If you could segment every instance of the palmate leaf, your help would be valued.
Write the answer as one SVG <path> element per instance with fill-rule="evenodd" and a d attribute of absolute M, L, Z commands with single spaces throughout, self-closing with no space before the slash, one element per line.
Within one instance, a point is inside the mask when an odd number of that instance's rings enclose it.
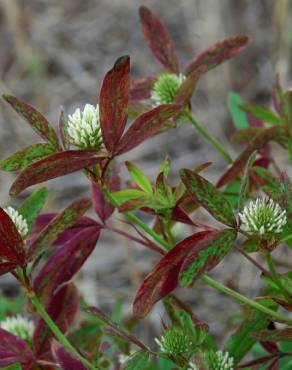
<path fill-rule="evenodd" d="M 103 140 L 104 145 L 110 154 L 112 154 L 124 131 L 127 119 L 127 108 L 129 99 L 130 77 L 130 58 L 127 56 L 123 56 L 118 59 L 113 67 L 106 75 L 103 81 L 99 99 L 100 122 Z"/>
<path fill-rule="evenodd" d="M 33 162 L 47 156 L 54 154 L 56 151 L 51 144 L 47 144 L 34 144 L 10 156 L 4 160 L 0 164 L 0 169 L 7 171 L 12 171 L 23 170 L 29 165 Z"/>
<path fill-rule="evenodd" d="M 28 104 L 21 100 L 13 96 L 9 95 L 3 95 L 4 100 L 5 100 L 11 105 L 13 109 L 25 119 L 40 136 L 50 143 L 51 143 L 54 148 L 60 149 L 58 137 L 55 131 L 52 126 L 44 116 L 34 108 Z"/>
<path fill-rule="evenodd" d="M 144 34 L 145 38 L 150 49 L 159 62 L 166 68 L 170 71 L 175 73 L 179 73 L 179 64 L 178 60 L 172 40 L 169 35 L 166 29 L 158 17 L 145 6 L 141 6 L 139 9 L 139 12 L 142 30 Z"/>
<path fill-rule="evenodd" d="M 141 316 L 147 315 L 155 303 L 173 291 L 178 285 L 180 273 L 192 264 L 197 262 L 196 268 L 192 269 L 191 280 L 197 278 L 205 272 L 209 270 L 219 263 L 221 258 L 232 248 L 232 244 L 236 236 L 236 232 L 230 229 L 222 230 L 222 231 L 213 229 L 212 230 L 202 231 L 194 234 L 180 242 L 172 249 L 159 261 L 151 272 L 146 277 L 137 292 L 133 306 L 134 314 Z M 217 239 L 223 242 L 223 246 L 216 250 L 218 246 Z M 216 247 L 213 248 L 214 242 Z"/>
<path fill-rule="evenodd" d="M 195 70 L 199 68 L 205 73 L 219 65 L 227 60 L 240 53 L 247 45 L 249 41 L 249 37 L 244 35 L 236 35 L 227 39 L 220 41 L 213 45 L 194 57 L 186 68 L 185 73 L 187 76 Z"/>
<path fill-rule="evenodd" d="M 51 347 L 53 356 L 57 363 L 60 365 L 61 369 L 66 370 L 86 370 L 86 368 L 80 361 L 73 357 L 71 353 L 70 353 L 62 346 L 57 342 L 54 340 L 52 343 Z"/>
<path fill-rule="evenodd" d="M 18 194 L 28 187 L 52 179 L 72 173 L 97 163 L 103 159 L 104 155 L 92 150 L 68 150 L 54 154 L 31 164 L 19 175 L 10 188 L 10 195 L 14 196 Z"/>
<path fill-rule="evenodd" d="M 236 226 L 236 220 L 232 210 L 232 208 L 228 202 L 220 192 L 209 182 L 205 179 L 199 175 L 190 170 L 184 169 L 180 171 L 182 180 L 188 192 L 191 194 L 192 198 L 208 211 L 214 218 L 226 225 L 234 227 Z"/>

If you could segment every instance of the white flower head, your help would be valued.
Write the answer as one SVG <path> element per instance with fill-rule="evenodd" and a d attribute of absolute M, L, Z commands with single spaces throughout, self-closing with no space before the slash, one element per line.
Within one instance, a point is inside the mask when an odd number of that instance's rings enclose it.
<path fill-rule="evenodd" d="M 287 221 L 286 211 L 281 208 L 279 204 L 268 198 L 257 198 L 256 200 L 250 202 L 246 205 L 241 213 L 239 213 L 239 217 L 242 223 L 243 229 L 247 232 L 253 234 L 257 234 L 261 237 L 272 234 L 277 234 L 282 232 L 283 228 Z"/>
<path fill-rule="evenodd" d="M 102 137 L 100 125 L 99 110 L 99 106 L 94 107 L 94 106 L 90 104 L 86 104 L 82 113 L 78 107 L 73 114 L 68 116 L 67 132 L 69 136 L 72 143 L 73 144 L 81 148 L 92 149 L 100 149 L 102 142 Z"/>
<path fill-rule="evenodd" d="M 187 355 L 192 352 L 194 346 L 189 336 L 181 329 L 174 327 L 170 327 L 172 328 L 167 329 L 163 335 L 160 340 L 156 338 L 154 339 L 160 348 L 160 351 L 170 355 L 176 356 Z"/>
<path fill-rule="evenodd" d="M 163 104 L 168 104 L 173 103 L 176 94 L 179 88 L 186 77 L 182 74 L 177 75 L 173 73 L 162 73 L 155 82 L 151 92 L 151 99 L 156 106 Z"/>
<path fill-rule="evenodd" d="M 4 321 L 0 322 L 0 327 L 5 330 L 27 341 L 31 341 L 35 327 L 34 328 L 34 323 L 30 320 L 20 315 L 19 315 L 11 317 L 7 317 Z"/>
<path fill-rule="evenodd" d="M 14 223 L 19 233 L 22 237 L 23 238 L 25 238 L 28 232 L 28 225 L 26 220 L 17 210 L 10 206 L 4 209 L 4 210 Z"/>
<path fill-rule="evenodd" d="M 234 368 L 234 361 L 233 357 L 230 356 L 228 352 L 218 351 L 216 352 L 217 362 L 217 363 L 214 368 L 211 369 L 214 370 L 233 370 Z"/>

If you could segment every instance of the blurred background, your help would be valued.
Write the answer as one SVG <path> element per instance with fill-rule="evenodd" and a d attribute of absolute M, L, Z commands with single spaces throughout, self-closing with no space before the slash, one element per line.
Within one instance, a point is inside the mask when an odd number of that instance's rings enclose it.
<path fill-rule="evenodd" d="M 213 70 L 202 78 L 195 94 L 193 107 L 198 120 L 222 141 L 233 157 L 241 150 L 229 141 L 233 129 L 226 103 L 229 90 L 237 92 L 247 101 L 270 105 L 271 91 L 275 73 L 279 73 L 282 84 L 287 88 L 291 81 L 291 54 L 292 50 L 291 3 L 287 0 L 238 1 L 188 0 L 148 1 L 112 0 L 0 0 L 0 92 L 13 94 L 35 106 L 57 125 L 61 105 L 68 114 L 87 103 L 97 104 L 102 78 L 119 56 L 127 54 L 131 55 L 132 77 L 137 77 L 159 72 L 160 67 L 147 47 L 139 25 L 138 9 L 141 4 L 146 5 L 158 15 L 167 27 L 175 43 L 182 65 L 199 52 L 221 39 L 240 33 L 249 35 L 252 41 L 242 54 Z M 123 313 L 129 315 L 135 290 L 157 257 L 137 246 L 104 233 L 92 258 L 86 263 L 79 277 L 79 283 L 86 300 L 110 310 L 120 297 L 124 300 Z M 170 131 L 141 146 L 119 161 L 131 159 L 144 170 L 149 177 L 153 177 L 167 154 L 173 159 L 172 175 L 175 180 L 179 167 L 193 167 L 201 162 L 212 161 L 213 165 L 207 171 L 207 178 L 215 180 L 227 167 L 210 146 L 196 134 L 192 127 L 185 125 L 174 131 Z M 203 319 L 210 323 L 212 332 L 222 340 L 224 328 L 233 324 L 228 319 L 230 313 L 240 309 L 228 299 L 199 283 L 195 288 L 180 293 L 195 307 L 195 312 Z M 35 134 L 5 103 L 0 102 L 0 153 L 2 158 L 38 140 Z M 231 254 L 214 273 L 216 277 L 249 294 L 256 294 L 258 287 L 254 283 L 255 271 L 240 256 Z M 87 194 L 88 185 L 81 175 L 71 175 L 48 183 L 51 196 L 46 210 L 59 210 L 75 198 Z M 14 175 L 1 173 L 0 182 L 0 205 L 16 204 L 31 191 L 24 192 L 18 200 L 6 199 Z M 151 316 L 144 334 L 159 330 L 161 308 L 157 305 Z M 6 291 L 10 291 L 14 281 L 7 277 L 1 277 L 0 284 Z"/>

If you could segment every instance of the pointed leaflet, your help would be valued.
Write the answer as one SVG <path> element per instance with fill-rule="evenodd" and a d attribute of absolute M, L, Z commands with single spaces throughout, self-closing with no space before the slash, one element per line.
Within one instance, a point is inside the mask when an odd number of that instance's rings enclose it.
<path fill-rule="evenodd" d="M 42 158 L 53 154 L 56 150 L 49 144 L 34 144 L 22 150 L 17 152 L 1 162 L 0 165 L 0 169 L 7 171 L 12 171 L 23 170 L 29 165 L 33 162 Z"/>
<path fill-rule="evenodd" d="M 152 193 L 152 186 L 150 182 L 141 169 L 140 169 L 130 161 L 126 161 L 125 163 L 127 167 L 128 171 L 131 176 L 132 180 L 145 192 L 148 193 Z"/>
<path fill-rule="evenodd" d="M 52 126 L 43 115 L 34 108 L 28 104 L 21 100 L 13 96 L 9 95 L 3 95 L 4 100 L 5 100 L 12 106 L 14 110 L 24 118 L 40 136 L 53 145 L 57 149 L 59 149 L 59 141 L 57 136 Z"/>
<path fill-rule="evenodd" d="M 234 162 L 223 175 L 219 180 L 216 186 L 221 187 L 226 184 L 234 180 L 241 173 L 249 158 L 252 153 L 260 149 L 267 143 L 271 140 L 277 141 L 278 137 L 281 135 L 282 131 L 279 127 L 271 127 L 262 131 L 252 140 L 241 154 L 237 158 Z"/>
<path fill-rule="evenodd" d="M 264 107 L 254 104 L 240 104 L 240 109 L 250 114 L 257 119 L 271 125 L 277 125 L 281 124 L 281 118 L 273 112 L 270 110 Z"/>
<path fill-rule="evenodd" d="M 86 370 L 86 366 L 85 368 L 82 363 L 71 355 L 66 349 L 57 342 L 54 339 L 51 346 L 52 353 L 54 358 L 59 365 L 60 365 L 61 369 L 66 370 Z"/>
<path fill-rule="evenodd" d="M 120 141 L 115 151 L 115 154 L 119 155 L 127 152 L 134 148 L 149 138 L 159 133 L 163 128 L 163 126 L 168 124 L 168 120 L 176 116 L 181 110 L 182 106 L 177 104 L 164 104 L 166 105 L 161 105 L 147 112 L 140 115 L 132 124 L 123 136 Z"/>
<path fill-rule="evenodd" d="M 239 94 L 232 92 L 228 93 L 228 98 L 227 102 L 230 113 L 231 114 L 234 126 L 238 129 L 244 129 L 249 128 L 249 123 L 247 118 L 247 114 L 240 109 L 240 104 L 243 103 L 243 100 Z"/>
<path fill-rule="evenodd" d="M 133 307 L 134 314 L 141 316 L 146 316 L 149 312 L 155 303 L 167 295 L 177 287 L 180 272 L 183 264 L 188 255 L 192 252 L 193 249 L 200 250 L 209 245 L 220 235 L 220 231 L 212 229 L 214 230 L 203 231 L 194 234 L 180 242 L 172 249 L 159 261 L 151 272 L 146 276 L 136 295 Z"/>
<path fill-rule="evenodd" d="M 236 220 L 232 210 L 232 208 L 228 202 L 224 197 L 212 184 L 202 177 L 200 175 L 196 174 L 189 170 L 185 169 L 180 171 L 181 178 L 187 190 L 191 195 L 193 199 L 197 202 L 204 208 L 216 219 L 226 225 L 234 227 L 236 226 Z"/>
<path fill-rule="evenodd" d="M 67 241 L 63 246 L 59 248 L 51 255 L 49 259 L 39 272 L 34 281 L 34 288 L 38 295 L 42 297 L 42 301 L 44 301 L 55 292 L 58 288 L 72 279 L 81 268 L 94 249 L 98 240 L 100 233 L 100 227 L 97 226 L 93 227 L 88 227 L 81 231 L 73 238 Z"/>
<path fill-rule="evenodd" d="M 103 140 L 105 146 L 109 153 L 112 154 L 124 131 L 127 119 L 127 109 L 129 98 L 130 74 L 130 58 L 127 56 L 123 56 L 118 59 L 113 67 L 106 75 L 103 81 L 102 87 L 100 92 L 99 103 L 100 122 Z"/>
<path fill-rule="evenodd" d="M 144 6 L 139 7 L 139 12 L 142 30 L 149 47 L 159 62 L 170 71 L 175 73 L 179 73 L 179 64 L 177 56 L 174 47 L 173 43 L 166 29 L 157 16 L 146 7 Z"/>
<path fill-rule="evenodd" d="M 184 81 L 183 81 L 176 94 L 174 102 L 179 104 L 186 105 L 190 100 L 193 94 L 195 88 L 197 84 L 202 73 L 201 69 L 197 69 L 186 77 Z"/>
<path fill-rule="evenodd" d="M 146 99 L 150 98 L 152 86 L 153 86 L 156 77 L 150 76 L 142 78 L 131 81 L 130 92 L 130 100 L 135 101 L 143 100 Z"/>
<path fill-rule="evenodd" d="M 31 164 L 20 174 L 10 188 L 10 195 L 17 195 L 25 189 L 30 186 L 74 172 L 97 163 L 103 158 L 101 155 L 94 151 L 86 150 L 69 150 L 54 154 Z"/>
<path fill-rule="evenodd" d="M 208 48 L 193 58 L 186 68 L 185 73 L 187 76 L 195 70 L 199 68 L 205 73 L 214 68 L 218 65 L 238 54 L 245 48 L 249 41 L 249 37 L 242 35 L 236 35 L 226 39 L 218 42 L 212 46 Z"/>
<path fill-rule="evenodd" d="M 24 266 L 25 262 L 25 258 L 24 243 L 14 223 L 3 209 L 0 206 L 0 257 L 5 259 L 9 262 L 22 266 Z"/>
<path fill-rule="evenodd" d="M 36 252 L 38 254 L 42 253 L 43 249 L 49 246 L 56 240 L 58 236 L 68 228 L 75 224 L 77 220 L 81 218 L 86 211 L 91 207 L 91 203 L 90 199 L 86 198 L 79 198 L 72 203 L 59 214 L 54 218 L 51 221 L 41 232 L 30 247 L 29 252 L 29 257 L 32 258 Z"/>
<path fill-rule="evenodd" d="M 28 344 L 23 340 L 19 337 L 14 335 L 7 331 L 0 328 L 0 367 L 3 368 L 17 362 L 24 364 L 28 363 L 32 363 L 34 360 L 34 356 Z"/>

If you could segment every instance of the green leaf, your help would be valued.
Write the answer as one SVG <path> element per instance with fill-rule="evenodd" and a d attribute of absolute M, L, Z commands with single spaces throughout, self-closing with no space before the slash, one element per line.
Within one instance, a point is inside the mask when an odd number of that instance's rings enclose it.
<path fill-rule="evenodd" d="M 185 263 L 180 274 L 180 282 L 182 286 L 187 286 L 193 283 L 193 281 L 205 271 L 208 271 L 219 263 L 232 248 L 237 235 L 237 232 L 231 229 L 230 229 L 220 231 L 218 234 L 210 243 L 200 250 L 196 252 L 194 247 L 193 254 L 192 252 L 188 255 L 187 260 L 191 261 L 190 263 L 186 262 Z"/>
<path fill-rule="evenodd" d="M 34 144 L 22 150 L 17 152 L 6 159 L 0 162 L 0 169 L 7 171 L 11 171 L 22 170 L 24 169 L 33 162 L 37 160 L 50 155 L 57 151 L 49 144 Z"/>
<path fill-rule="evenodd" d="M 282 122 L 280 117 L 273 112 L 266 108 L 259 106 L 255 104 L 240 104 L 239 106 L 243 111 L 251 113 L 255 118 L 260 120 L 268 124 L 275 125 L 280 125 Z"/>
<path fill-rule="evenodd" d="M 115 199 L 119 206 L 122 204 L 131 200 L 137 199 L 141 197 L 145 196 L 145 192 L 135 189 L 125 189 L 117 192 L 113 192 L 112 195 Z"/>
<path fill-rule="evenodd" d="M 226 199 L 212 184 L 202 177 L 200 175 L 196 174 L 189 170 L 185 169 L 180 171 L 181 178 L 186 188 L 194 199 L 197 202 L 204 208 L 216 219 L 226 225 L 233 227 L 235 227 L 237 224 L 232 208 Z"/>
<path fill-rule="evenodd" d="M 251 336 L 251 333 L 257 332 L 267 328 L 270 321 L 270 318 L 261 312 L 253 310 L 250 310 L 246 318 L 241 325 L 225 344 L 224 351 L 228 351 L 230 355 L 234 358 L 234 364 L 237 365 L 246 354 L 253 346 L 257 340 Z M 266 299 L 258 299 L 257 302 L 271 309 L 276 310 L 277 306 L 272 300 Z"/>
<path fill-rule="evenodd" d="M 33 226 L 38 215 L 45 203 L 48 197 L 48 192 L 47 188 L 40 188 L 29 196 L 22 204 L 18 210 L 19 213 L 26 219 L 28 226 L 29 230 L 31 230 L 32 226 Z"/>
<path fill-rule="evenodd" d="M 151 184 L 148 179 L 140 169 L 132 163 L 128 161 L 127 160 L 126 165 L 128 170 L 131 176 L 133 181 L 143 190 L 148 193 L 152 193 L 152 188 Z"/>
<path fill-rule="evenodd" d="M 246 201 L 248 195 L 249 187 L 249 177 L 251 169 L 256 158 L 256 152 L 253 152 L 250 157 L 247 164 L 244 176 L 242 180 L 241 189 L 239 194 L 238 205 L 238 211 L 240 212 L 242 209 Z"/>
<path fill-rule="evenodd" d="M 22 370 L 21 364 L 20 363 L 17 363 L 10 365 L 2 369 L 5 370 Z"/>
<path fill-rule="evenodd" d="M 143 351 L 136 351 L 126 363 L 124 367 L 124 370 L 131 370 L 144 369 L 145 367 L 148 363 L 149 359 L 149 355 L 147 352 Z"/>
<path fill-rule="evenodd" d="M 228 96 L 227 104 L 233 120 L 234 125 L 237 129 L 241 129 L 248 128 L 249 124 L 246 113 L 241 110 L 240 106 L 243 102 L 242 98 L 238 94 L 231 92 Z"/>

